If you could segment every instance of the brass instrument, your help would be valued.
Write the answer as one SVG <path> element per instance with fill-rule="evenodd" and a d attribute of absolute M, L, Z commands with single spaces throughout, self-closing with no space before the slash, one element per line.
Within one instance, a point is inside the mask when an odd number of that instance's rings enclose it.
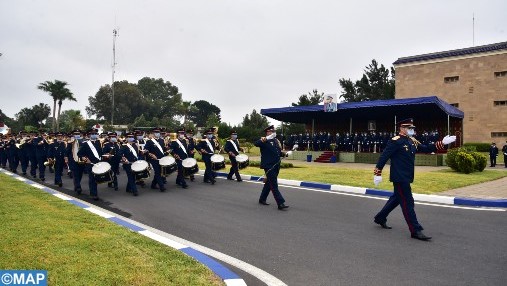
<path fill-rule="evenodd" d="M 55 159 L 52 158 L 48 158 L 48 161 L 44 162 L 44 166 L 51 167 L 53 167 L 55 164 Z"/>
<path fill-rule="evenodd" d="M 15 144 L 18 149 L 21 149 L 22 145 L 23 145 L 25 144 L 27 140 L 26 138 L 23 138 L 18 141 L 20 142 Z"/>

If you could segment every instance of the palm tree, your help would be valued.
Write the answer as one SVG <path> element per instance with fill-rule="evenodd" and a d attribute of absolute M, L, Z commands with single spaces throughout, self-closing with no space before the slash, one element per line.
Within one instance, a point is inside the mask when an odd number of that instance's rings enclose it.
<path fill-rule="evenodd" d="M 68 100 L 77 101 L 75 97 L 74 99 L 72 92 L 69 89 L 65 87 L 65 88 L 61 90 L 61 92 L 58 97 L 58 112 L 57 127 L 57 131 L 60 131 L 60 121 L 61 107 L 64 100 Z"/>
<path fill-rule="evenodd" d="M 73 95 L 67 87 L 68 83 L 60 80 L 55 80 L 54 82 L 48 81 L 38 84 L 37 88 L 43 91 L 48 92 L 53 99 L 54 103 L 53 110 L 53 114 L 52 131 L 55 132 L 56 116 L 56 106 L 58 100 L 60 108 L 61 108 L 62 101 L 67 99 L 72 100 L 76 100 Z M 58 113 L 60 114 L 60 109 Z"/>

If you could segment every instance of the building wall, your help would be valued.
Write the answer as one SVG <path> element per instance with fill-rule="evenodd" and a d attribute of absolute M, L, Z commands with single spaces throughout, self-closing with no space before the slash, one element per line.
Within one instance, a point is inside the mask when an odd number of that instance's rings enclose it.
<path fill-rule="evenodd" d="M 495 76 L 495 72 L 507 71 L 507 51 L 501 51 L 493 54 L 476 54 L 472 56 L 457 58 L 446 58 L 433 61 L 416 62 L 396 65 L 396 98 L 409 98 L 434 95 L 451 104 L 458 104 L 458 108 L 464 112 L 465 116 L 463 122 L 463 134 L 464 142 L 496 142 L 501 148 L 507 139 L 507 104 L 494 106 L 494 101 L 507 101 L 507 76 Z M 446 82 L 443 78 L 459 76 L 459 80 Z M 492 137 L 492 132 L 506 132 L 499 137 Z"/>

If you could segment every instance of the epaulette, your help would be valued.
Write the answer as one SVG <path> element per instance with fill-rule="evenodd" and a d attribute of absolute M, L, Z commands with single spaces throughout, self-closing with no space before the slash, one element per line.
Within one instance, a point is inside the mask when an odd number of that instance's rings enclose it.
<path fill-rule="evenodd" d="M 396 136 L 391 139 L 392 140 L 397 140 L 401 137 L 400 136 Z"/>
<path fill-rule="evenodd" d="M 416 139 L 417 138 L 411 137 L 410 138 L 416 147 L 422 143 Z"/>

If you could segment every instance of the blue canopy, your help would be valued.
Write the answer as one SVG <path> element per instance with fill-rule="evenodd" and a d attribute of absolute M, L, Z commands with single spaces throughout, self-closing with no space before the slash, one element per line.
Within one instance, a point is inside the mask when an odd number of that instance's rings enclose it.
<path fill-rule="evenodd" d="M 261 114 L 282 122 L 301 123 L 309 123 L 314 119 L 317 121 L 322 121 L 346 119 L 350 118 L 372 120 L 383 120 L 396 116 L 400 118 L 416 117 L 417 118 L 425 118 L 444 119 L 448 116 L 456 118 L 464 118 L 464 112 L 442 100 L 436 96 L 400 99 L 339 103 L 336 112 L 324 112 L 323 105 L 302 106 L 262 109 Z"/>

